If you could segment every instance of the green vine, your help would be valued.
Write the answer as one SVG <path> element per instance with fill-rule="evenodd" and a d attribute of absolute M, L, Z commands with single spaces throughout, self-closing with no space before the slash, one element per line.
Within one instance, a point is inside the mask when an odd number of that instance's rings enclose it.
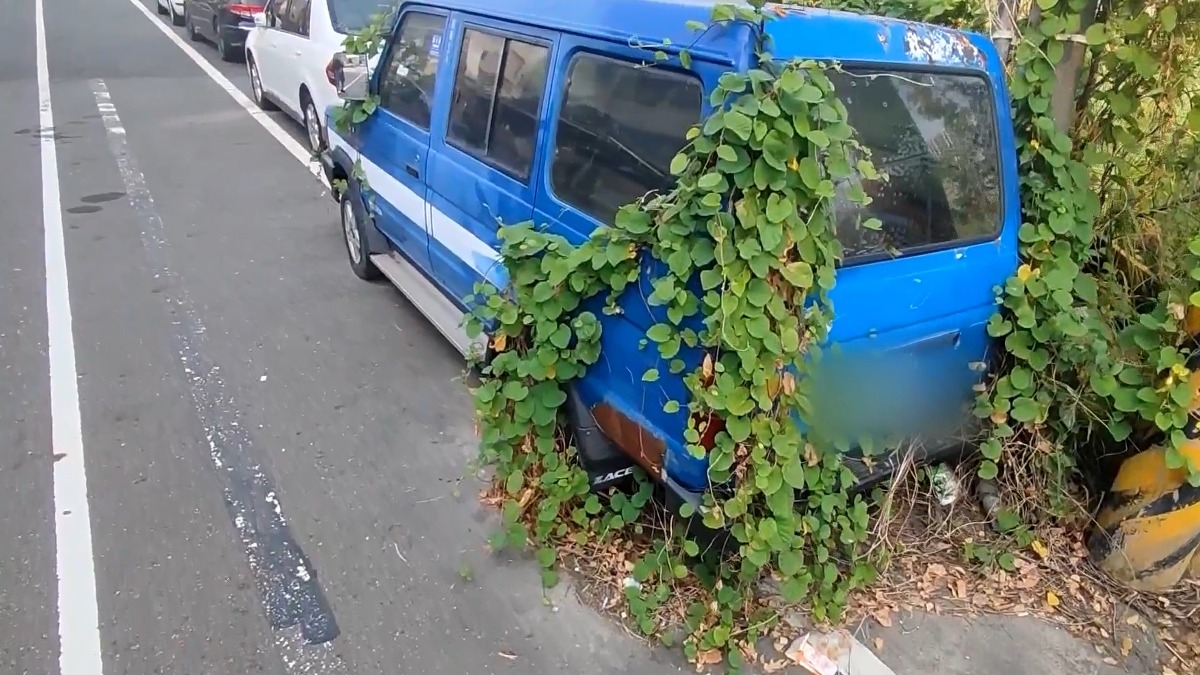
<path fill-rule="evenodd" d="M 761 38 L 758 66 L 744 73 L 724 73 L 712 98 L 715 112 L 687 133 L 687 145 L 670 164 L 676 187 L 620 209 L 612 225 L 600 228 L 580 247 L 527 223 L 500 227 L 501 257 L 510 275 L 506 288 L 481 285 L 468 328 L 476 335 L 490 325 L 493 357 L 482 366 L 482 383 L 474 390 L 484 458 L 503 491 L 503 525 L 495 545 L 534 543 L 550 581 L 556 542 L 569 535 L 583 541 L 637 520 L 651 493 L 644 480 L 634 495 L 591 496 L 574 448 L 563 444 L 559 418 L 566 387 L 599 359 L 601 323 L 593 307 L 615 314 L 620 293 L 637 281 L 645 257 L 664 263 L 666 272 L 654 280 L 650 302 L 668 318 L 646 332 L 670 372 L 685 375 L 689 400 L 666 402 L 667 413 L 687 407 L 691 420 L 684 434 L 690 453 L 709 458 L 710 489 L 699 517 L 711 528 L 729 528 L 738 552 L 702 572 L 712 596 L 689 609 L 686 649 L 691 657 L 717 648 L 736 660 L 735 640 L 750 640 L 765 624 L 753 618 L 753 584 L 768 573 L 777 576 L 785 600 L 808 600 L 818 621 L 838 616 L 849 590 L 875 574 L 861 549 L 869 527 L 866 501 L 850 491 L 854 478 L 834 444 L 794 424 L 812 413 L 806 373 L 833 320 L 828 296 L 842 249 L 835 236 L 831 202 L 838 184 L 846 181 L 850 200 L 865 204 L 867 197 L 850 177 L 878 178 L 864 148 L 858 144 L 826 72 L 837 65 L 811 61 L 775 62 L 761 28 L 774 14 L 758 0 L 749 7 L 717 6 L 711 20 L 749 22 Z M 647 614 L 664 600 L 667 579 L 689 575 L 688 567 L 676 563 L 665 540 L 637 567 L 627 596 L 645 631 L 655 627 Z M 696 542 L 682 542 L 683 555 L 700 553 Z M 705 434 L 714 419 L 724 423 L 716 434 Z M 652 368 L 641 379 L 653 383 L 661 374 Z M 686 64 L 686 51 L 673 57 Z"/>
<path fill-rule="evenodd" d="M 1008 370 L 978 402 L 977 413 L 994 423 L 980 447 L 985 458 L 978 473 L 984 478 L 996 478 L 1003 463 L 1012 469 L 1032 463 L 1048 487 L 1051 513 L 1072 514 L 1068 500 L 1079 463 L 1094 472 L 1097 454 L 1085 448 L 1165 438 L 1169 469 L 1186 466 L 1180 449 L 1192 394 L 1187 363 L 1192 339 L 1183 328 L 1188 306 L 1200 301 L 1197 260 L 1200 243 L 1193 233 L 1173 250 L 1165 283 L 1132 284 L 1130 270 L 1112 250 L 1111 219 L 1119 217 L 1101 201 L 1116 162 L 1118 177 L 1131 178 L 1132 166 L 1119 163 L 1138 142 L 1130 129 L 1146 122 L 1144 111 L 1138 111 L 1132 102 L 1153 95 L 1160 61 L 1142 46 L 1153 40 L 1153 32 L 1173 32 L 1180 15 L 1170 4 L 1155 20 L 1144 13 L 1116 16 L 1089 25 L 1080 2 L 1038 0 L 1039 17 L 1015 47 L 1010 84 L 1019 136 L 1023 225 L 1020 230 L 1022 265 L 1003 290 L 1003 310 L 989 322 L 989 334 L 1003 340 Z M 1086 115 L 1105 119 L 1103 137 L 1073 141 L 1062 122 L 1054 118 L 1057 82 L 1074 35 L 1082 38 L 1091 54 L 1092 85 L 1099 98 L 1084 102 Z M 1200 481 L 1200 467 L 1188 467 L 1193 484 Z"/>
<path fill-rule="evenodd" d="M 342 52 L 347 55 L 361 57 L 366 63 L 377 57 L 382 51 L 391 35 L 394 16 L 394 12 L 376 12 L 363 28 L 346 36 L 342 44 Z M 370 92 L 365 100 L 343 100 L 342 105 L 333 109 L 331 114 L 333 126 L 341 133 L 346 133 L 367 120 L 379 107 L 380 98 L 377 92 Z M 369 186 L 360 161 L 356 160 L 350 175 L 365 188 Z M 331 186 L 337 196 L 343 194 L 348 186 L 345 178 L 335 178 Z"/>

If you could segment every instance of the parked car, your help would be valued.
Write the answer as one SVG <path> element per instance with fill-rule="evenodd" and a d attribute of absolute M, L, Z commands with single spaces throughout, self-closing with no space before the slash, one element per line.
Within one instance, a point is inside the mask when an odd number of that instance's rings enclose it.
<path fill-rule="evenodd" d="M 168 16 L 174 26 L 184 26 L 184 0 L 157 0 L 157 10 L 158 14 Z"/>
<path fill-rule="evenodd" d="M 327 71 L 333 56 L 340 51 L 346 36 L 364 28 L 376 13 L 391 13 L 391 3 L 374 0 L 269 0 L 248 37 L 245 56 L 254 100 L 263 110 L 281 108 L 305 126 L 310 147 L 315 153 L 325 147 L 325 136 L 320 112 L 340 99 Z"/>
<path fill-rule="evenodd" d="M 223 61 L 235 61 L 243 57 L 247 34 L 254 27 L 254 15 L 262 11 L 263 0 L 183 0 L 185 30 L 192 41 L 208 40 L 214 43 Z"/>
<path fill-rule="evenodd" d="M 496 223 L 536 222 L 578 245 L 626 203 L 672 184 L 670 164 L 689 128 L 711 112 L 710 96 L 722 74 L 756 65 L 754 28 L 733 23 L 696 35 L 686 24 L 707 21 L 712 6 L 695 0 L 607 0 L 593 3 L 540 0 L 404 0 L 379 66 L 361 88 L 363 69 L 347 61 L 343 97 L 353 100 L 379 95 L 378 110 L 349 134 L 329 129 L 330 149 L 321 156 L 328 178 L 347 181 L 338 198 L 351 269 L 361 278 L 388 277 L 464 354 L 474 348 L 461 325 L 475 283 L 503 284 Z M 1001 59 L 986 36 L 934 26 L 804 7 L 766 24 L 775 58 L 839 61 L 845 69 L 828 71 L 861 141 L 890 182 L 866 182 L 874 199 L 869 206 L 834 199 L 845 256 L 831 296 L 837 311 L 829 339 L 841 348 L 816 371 L 814 407 L 854 427 L 886 432 L 900 424 L 923 442 L 926 462 L 960 451 L 975 421 L 969 409 L 991 344 L 985 327 L 996 306 L 995 291 L 1016 269 L 1019 213 L 1016 155 Z M 688 400 L 683 376 L 669 375 L 656 350 L 638 347 L 664 310 L 647 304 L 656 263 L 647 260 L 641 279 L 618 299 L 622 312 L 601 315 L 603 357 L 569 389 L 567 412 L 594 488 L 602 488 L 628 475 L 634 460 L 664 485 L 675 504 L 695 503 L 709 484 L 707 459 L 686 450 L 687 408 L 664 411 L 666 400 Z M 672 51 L 687 44 L 691 67 L 659 64 L 634 42 Z M 888 460 L 852 464 L 864 484 L 890 472 Z M 855 226 L 864 217 L 879 218 L 886 236 Z M 635 375 L 653 368 L 664 375 L 650 386 Z M 698 367 L 704 353 L 685 349 L 679 357 Z"/>

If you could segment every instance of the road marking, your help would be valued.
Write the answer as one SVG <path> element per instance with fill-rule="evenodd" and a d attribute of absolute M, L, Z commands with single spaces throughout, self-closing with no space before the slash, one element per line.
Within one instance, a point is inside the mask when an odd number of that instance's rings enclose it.
<path fill-rule="evenodd" d="M 103 671 L 99 627 L 95 570 L 70 300 L 49 75 L 43 0 L 35 0 L 36 44 L 36 65 L 39 99 L 39 126 L 45 260 L 48 352 L 53 473 L 53 491 L 56 556 L 60 675 L 101 675 Z"/>
<path fill-rule="evenodd" d="M 228 515 L 243 546 L 252 579 L 258 591 L 287 673 L 310 675 L 344 675 L 348 669 L 331 644 L 340 631 L 317 577 L 317 572 L 291 533 L 280 499 L 270 477 L 263 471 L 252 438 L 240 422 L 237 408 L 226 387 L 219 368 L 205 354 L 206 329 L 183 283 L 174 269 L 170 244 L 152 194 L 130 149 L 125 126 L 104 80 L 93 80 L 91 89 L 130 205 L 136 215 L 140 238 L 155 279 L 166 284 L 161 295 L 172 309 L 172 345 L 181 367 L 194 411 L 204 431 L 209 456 L 216 469 Z"/>
<path fill-rule="evenodd" d="M 304 165 L 320 182 L 328 187 L 324 173 L 310 151 L 287 133 L 280 125 L 258 106 L 236 86 L 167 25 L 138 0 L 128 1 L 149 20 L 161 32 L 170 40 L 212 80 L 223 90 L 293 156 Z"/>

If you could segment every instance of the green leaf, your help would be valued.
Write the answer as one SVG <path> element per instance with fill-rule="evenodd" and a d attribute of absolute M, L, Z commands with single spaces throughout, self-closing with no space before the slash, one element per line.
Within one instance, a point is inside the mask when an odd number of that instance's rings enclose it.
<path fill-rule="evenodd" d="M 643 374 L 642 381 L 647 382 L 654 382 L 659 380 L 659 374 L 658 369 L 649 369 Z"/>
<path fill-rule="evenodd" d="M 671 174 L 677 176 L 682 174 L 686 170 L 690 160 L 689 156 L 685 153 L 680 152 L 672 160 L 669 169 Z"/>
<path fill-rule="evenodd" d="M 1158 15 L 1159 20 L 1163 28 L 1168 32 L 1172 32 L 1176 27 L 1178 19 L 1178 9 L 1173 5 L 1169 5 L 1161 9 Z"/>
<path fill-rule="evenodd" d="M 784 465 L 783 472 L 783 478 L 785 482 L 795 490 L 802 490 L 805 486 L 805 468 L 803 462 L 799 459 L 795 459 Z"/>
<path fill-rule="evenodd" d="M 813 130 L 807 134 L 807 139 L 819 148 L 824 149 L 828 147 L 830 143 L 829 136 L 823 130 Z"/>
<path fill-rule="evenodd" d="M 685 28 L 690 31 L 704 31 L 708 29 L 708 25 L 703 22 L 695 20 L 690 20 L 685 23 Z"/>
<path fill-rule="evenodd" d="M 753 122 L 748 116 L 738 111 L 734 110 L 724 114 L 724 127 L 744 141 L 748 140 L 753 130 Z"/>
<path fill-rule="evenodd" d="M 824 99 L 824 95 L 818 87 L 810 83 L 806 83 L 796 91 L 795 96 L 800 100 L 806 103 L 818 103 Z"/>
<path fill-rule="evenodd" d="M 680 410 L 680 406 L 679 402 L 674 400 L 669 400 L 663 407 L 663 411 L 669 414 L 674 414 Z"/>
<path fill-rule="evenodd" d="M 663 323 L 658 323 L 651 327 L 647 332 L 647 337 L 651 340 L 658 343 L 662 343 L 668 340 L 673 334 L 673 329 L 669 324 Z"/>
<path fill-rule="evenodd" d="M 546 568 L 553 566 L 556 560 L 556 553 L 553 548 L 543 547 L 537 551 L 537 559 L 540 566 Z"/>
<path fill-rule="evenodd" d="M 681 66 L 686 69 L 691 69 L 692 63 L 692 58 L 690 52 L 687 50 L 682 50 L 679 54 L 679 58 Z"/>
<path fill-rule="evenodd" d="M 810 189 L 814 189 L 821 183 L 821 174 L 820 167 L 817 162 L 813 157 L 806 156 L 799 161 L 798 171 L 801 179 L 805 186 Z"/>
<path fill-rule="evenodd" d="M 984 460 L 980 465 L 978 471 L 978 475 L 981 479 L 990 480 L 997 478 L 999 472 L 997 464 L 994 461 L 990 460 Z"/>
<path fill-rule="evenodd" d="M 1088 44 L 1094 46 L 1102 44 L 1108 40 L 1106 23 L 1094 23 L 1089 26 L 1085 32 L 1085 38 Z"/>
<path fill-rule="evenodd" d="M 1015 389 L 1019 391 L 1023 391 L 1029 388 L 1032 384 L 1032 373 L 1027 369 L 1018 366 L 1013 369 L 1009 376 L 1010 382 Z"/>
<path fill-rule="evenodd" d="M 1019 397 L 1013 402 L 1013 407 L 1010 414 L 1012 418 L 1020 422 L 1026 423 L 1035 420 L 1038 416 L 1040 412 L 1040 408 L 1035 400 L 1025 397 Z"/>
<path fill-rule="evenodd" d="M 520 491 L 524 484 L 524 474 L 519 471 L 514 471 L 513 473 L 509 474 L 505 482 L 505 488 L 509 495 L 515 495 Z"/>
<path fill-rule="evenodd" d="M 773 223 L 780 223 L 796 212 L 796 206 L 789 196 L 785 196 L 781 198 L 777 193 L 772 193 L 768 199 L 766 211 L 766 216 L 769 221 Z"/>
<path fill-rule="evenodd" d="M 780 553 L 778 557 L 778 570 L 786 577 L 794 577 L 800 574 L 804 569 L 804 562 L 802 554 L 798 551 L 794 550 L 787 550 Z"/>
<path fill-rule="evenodd" d="M 529 392 L 528 388 L 522 383 L 518 381 L 509 381 L 502 387 L 502 395 L 506 398 L 513 401 L 519 401 L 523 400 L 528 396 Z"/>

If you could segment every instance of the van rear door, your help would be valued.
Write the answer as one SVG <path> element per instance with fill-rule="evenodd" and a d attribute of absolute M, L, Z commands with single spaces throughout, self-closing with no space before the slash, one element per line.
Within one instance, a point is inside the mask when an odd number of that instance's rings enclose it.
<path fill-rule="evenodd" d="M 1012 272 L 1016 263 L 1015 236 L 1001 236 L 1005 219 L 1004 190 L 992 83 L 979 71 L 937 69 L 847 67 L 844 72 L 829 72 L 851 123 L 885 181 L 855 177 L 838 187 L 841 195 L 856 182 L 873 200 L 866 207 L 838 198 L 834 209 L 845 258 L 831 297 L 834 306 L 830 353 L 817 371 L 816 423 L 838 436 L 885 435 L 953 436 L 972 419 L 969 409 L 988 349 L 986 322 L 995 309 L 996 290 Z M 861 224 L 872 217 L 882 222 L 880 230 L 865 229 Z M 945 446 L 947 438 L 930 442 Z"/>

